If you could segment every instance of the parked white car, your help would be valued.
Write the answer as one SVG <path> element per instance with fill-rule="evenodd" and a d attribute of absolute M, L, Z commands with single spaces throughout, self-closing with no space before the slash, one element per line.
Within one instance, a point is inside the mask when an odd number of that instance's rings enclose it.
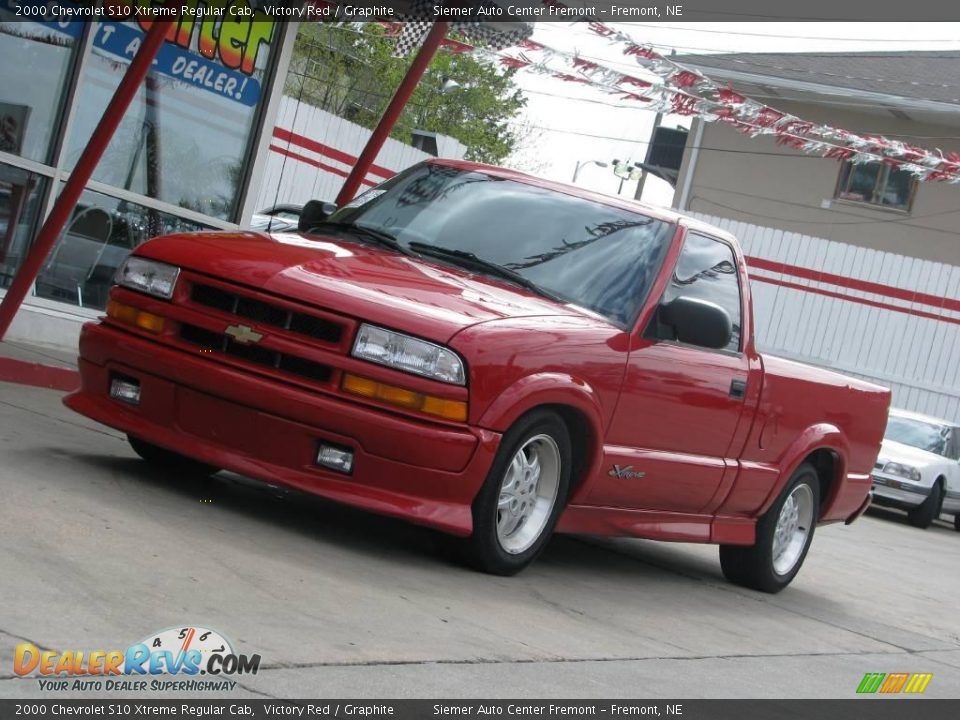
<path fill-rule="evenodd" d="M 954 527 L 960 532 L 960 433 L 960 427 L 949 421 L 897 409 L 891 409 L 881 450 L 873 472 L 873 500 L 875 504 L 907 510 L 910 524 L 920 528 L 927 528 L 943 512 L 954 514 Z"/>

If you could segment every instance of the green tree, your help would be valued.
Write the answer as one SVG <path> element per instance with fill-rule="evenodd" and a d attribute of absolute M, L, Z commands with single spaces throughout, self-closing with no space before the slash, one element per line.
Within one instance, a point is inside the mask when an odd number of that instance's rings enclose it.
<path fill-rule="evenodd" d="M 401 142 L 410 143 L 413 130 L 418 129 L 454 137 L 466 145 L 466 159 L 494 164 L 500 163 L 517 149 L 524 135 L 523 129 L 513 122 L 527 100 L 514 82 L 514 70 L 480 62 L 472 56 L 441 51 L 437 53 L 390 135 Z M 362 31 L 321 23 L 304 23 L 299 30 L 285 90 L 287 94 L 369 128 L 375 126 L 394 91 L 407 71 L 411 58 L 392 58 L 393 43 L 385 37 L 383 29 L 374 23 L 365 24 Z M 459 87 L 444 93 L 442 88 L 447 79 L 456 82 Z"/>

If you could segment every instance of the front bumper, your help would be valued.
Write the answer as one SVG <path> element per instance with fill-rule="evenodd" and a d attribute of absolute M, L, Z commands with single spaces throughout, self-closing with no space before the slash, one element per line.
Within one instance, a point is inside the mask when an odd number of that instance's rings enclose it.
<path fill-rule="evenodd" d="M 472 532 L 471 505 L 492 463 L 501 435 L 479 428 L 446 426 L 393 415 L 228 367 L 103 324 L 90 323 L 84 326 L 80 341 L 81 388 L 64 399 L 66 406 L 99 422 L 218 467 L 460 535 Z M 318 467 L 313 463 L 321 440 L 352 448 L 355 454 L 352 475 L 344 475 Z M 137 379 L 141 386 L 141 404 L 134 406 L 109 398 L 110 377 L 117 374 Z"/>
<path fill-rule="evenodd" d="M 887 505 L 897 507 L 915 507 L 920 505 L 929 497 L 932 487 L 926 487 L 904 479 L 873 473 L 872 478 L 872 488 L 875 502 L 880 505 Z"/>

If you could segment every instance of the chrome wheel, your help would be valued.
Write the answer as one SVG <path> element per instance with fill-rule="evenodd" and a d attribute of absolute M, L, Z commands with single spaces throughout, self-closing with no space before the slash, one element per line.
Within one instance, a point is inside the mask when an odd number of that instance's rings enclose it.
<path fill-rule="evenodd" d="M 498 543 L 509 554 L 523 553 L 535 543 L 548 523 L 557 499 L 561 473 L 560 451 L 556 442 L 550 435 L 540 434 L 529 439 L 520 447 L 507 467 L 500 486 L 496 512 L 496 527 Z"/>
<path fill-rule="evenodd" d="M 774 571 L 780 575 L 786 575 L 795 567 L 802 555 L 814 521 L 814 507 L 813 492 L 809 485 L 802 483 L 796 486 L 788 496 L 781 508 L 773 536 L 772 558 Z"/>

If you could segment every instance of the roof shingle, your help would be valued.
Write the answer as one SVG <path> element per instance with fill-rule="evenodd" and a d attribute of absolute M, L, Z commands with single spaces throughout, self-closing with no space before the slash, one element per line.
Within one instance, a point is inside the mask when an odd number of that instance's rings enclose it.
<path fill-rule="evenodd" d="M 769 85 L 776 86 L 778 80 L 810 82 L 832 88 L 864 91 L 904 98 L 921 99 L 960 105 L 960 51 L 926 51 L 880 52 L 863 52 L 781 53 L 744 53 L 697 55 L 677 55 L 674 60 L 683 65 L 696 67 L 710 77 L 712 68 L 721 72 L 713 74 L 720 77 L 724 71 L 742 72 L 769 78 Z"/>

